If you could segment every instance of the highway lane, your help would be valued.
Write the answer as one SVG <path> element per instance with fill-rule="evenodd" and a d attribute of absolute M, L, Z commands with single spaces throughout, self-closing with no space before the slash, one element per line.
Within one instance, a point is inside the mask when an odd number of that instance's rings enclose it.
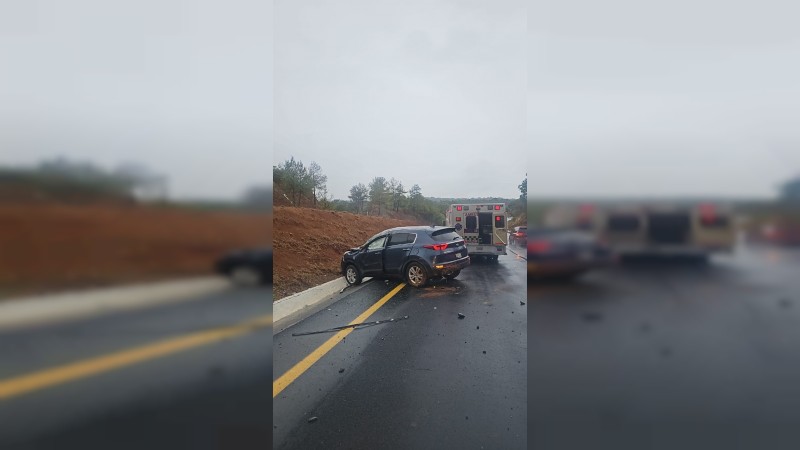
<path fill-rule="evenodd" d="M 685 261 L 641 260 L 591 274 L 573 284 L 530 283 L 528 289 L 530 319 L 529 376 L 529 438 L 534 448 L 658 449 L 719 448 L 800 448 L 800 279 L 800 250 L 744 246 L 734 255 L 716 257 L 709 266 Z"/>
<path fill-rule="evenodd" d="M 251 287 L 234 289 L 185 302 L 52 325 L 0 333 L 0 392 L 13 393 L 0 398 L 0 448 L 104 449 L 109 448 L 263 448 L 270 443 L 271 402 L 267 384 L 271 370 L 271 289 Z M 15 394 L 16 385 L 8 380 L 28 380 L 33 373 L 102 357 L 117 356 L 133 349 L 148 349 L 140 360 L 106 371 L 101 363 L 89 365 L 88 373 L 71 380 L 61 381 L 26 392 Z M 163 344 L 175 342 L 184 346 L 170 349 Z M 187 343 L 186 336 L 202 338 Z"/>
<path fill-rule="evenodd" d="M 525 261 L 513 255 L 501 256 L 499 264 L 473 263 L 453 282 L 439 282 L 421 289 L 404 286 L 371 316 L 370 320 L 409 318 L 353 331 L 284 389 L 273 400 L 274 432 L 273 449 L 409 448 L 476 449 L 526 449 L 526 420 L 527 306 L 523 305 L 526 281 Z M 330 338 L 334 333 L 299 336 L 291 334 L 326 329 L 347 324 L 398 286 L 399 282 L 375 280 L 361 287 L 330 307 L 275 335 L 274 340 L 274 378 L 279 378 Z"/>

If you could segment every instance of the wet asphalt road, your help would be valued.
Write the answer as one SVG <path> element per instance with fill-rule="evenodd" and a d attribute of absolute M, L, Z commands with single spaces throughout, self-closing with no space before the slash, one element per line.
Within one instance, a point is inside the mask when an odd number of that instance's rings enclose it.
<path fill-rule="evenodd" d="M 500 258 L 499 264 L 478 263 L 468 266 L 454 282 L 440 282 L 422 289 L 404 288 L 373 315 L 371 321 L 408 316 L 406 320 L 359 329 L 353 332 L 276 397 L 273 402 L 274 430 L 274 449 L 351 449 L 370 448 L 393 449 L 426 448 L 451 449 L 527 449 L 526 432 L 527 305 L 523 305 L 526 281 L 525 261 L 511 254 Z M 292 333 L 319 330 L 347 324 L 397 285 L 396 281 L 372 281 L 358 288 L 329 308 L 274 336 L 274 375 L 276 379 L 329 338 L 334 333 L 294 337 Z"/>
<path fill-rule="evenodd" d="M 800 250 L 745 247 L 732 257 L 716 257 L 709 266 L 683 261 L 641 260 L 591 274 L 573 284 L 540 283 L 529 285 L 529 441 L 533 448 L 654 449 L 795 449 L 800 448 Z"/>
<path fill-rule="evenodd" d="M 270 442 L 271 402 L 269 395 L 271 328 L 262 327 L 216 342 L 7 399 L 0 399 L 0 449 L 94 449 L 189 448 L 207 449 L 228 448 L 267 448 Z M 192 301 L 24 330 L 0 332 L 0 381 L 39 370 L 138 347 L 173 338 L 233 325 L 271 314 L 271 289 L 251 287 L 234 289 Z"/>

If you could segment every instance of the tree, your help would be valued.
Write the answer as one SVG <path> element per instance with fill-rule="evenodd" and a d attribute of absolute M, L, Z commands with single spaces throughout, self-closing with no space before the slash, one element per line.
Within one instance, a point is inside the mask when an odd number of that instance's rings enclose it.
<path fill-rule="evenodd" d="M 421 193 L 421 189 L 418 184 L 414 184 L 409 192 L 409 199 L 410 205 L 412 212 L 416 213 L 420 208 L 423 197 Z"/>
<path fill-rule="evenodd" d="M 308 182 L 309 178 L 307 170 L 301 161 L 295 159 L 291 156 L 290 159 L 282 163 L 273 169 L 273 182 L 278 185 L 290 196 L 291 200 L 294 205 L 299 205 L 308 188 Z"/>
<path fill-rule="evenodd" d="M 363 211 L 365 202 L 366 202 L 369 192 L 366 186 L 363 183 L 359 183 L 351 188 L 349 198 L 352 202 L 354 206 L 356 213 L 360 214 Z"/>
<path fill-rule="evenodd" d="M 378 210 L 378 215 L 381 215 L 383 205 L 385 205 L 387 200 L 388 184 L 384 177 L 375 177 L 369 186 L 369 195 L 371 210 L 373 210 L 376 206 Z"/>
<path fill-rule="evenodd" d="M 392 200 L 392 205 L 393 211 L 398 212 L 401 207 L 402 207 L 405 200 L 405 196 L 406 192 L 401 181 L 392 178 L 389 183 L 389 188 Z"/>
<path fill-rule="evenodd" d="M 519 186 L 518 184 L 518 189 L 519 189 L 521 193 L 519 198 L 525 202 L 527 201 L 527 173 L 525 178 Z"/>
<path fill-rule="evenodd" d="M 307 172 L 308 184 L 310 187 L 312 199 L 315 206 L 317 202 L 319 193 L 324 193 L 322 197 L 324 198 L 327 193 L 327 189 L 326 184 L 327 180 L 327 176 L 322 173 L 322 169 L 320 165 L 312 161 L 309 166 Z"/>

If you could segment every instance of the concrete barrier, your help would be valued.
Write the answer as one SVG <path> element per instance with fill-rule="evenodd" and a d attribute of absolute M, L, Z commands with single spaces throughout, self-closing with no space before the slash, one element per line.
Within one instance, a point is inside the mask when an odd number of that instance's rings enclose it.
<path fill-rule="evenodd" d="M 108 313 L 141 308 L 161 304 L 190 300 L 209 294 L 222 291 L 230 287 L 230 281 L 220 277 L 195 277 L 191 278 L 116 287 L 78 291 L 6 300 L 0 301 L 0 330 L 8 329 L 89 317 Z"/>
<path fill-rule="evenodd" d="M 360 286 L 352 286 L 343 293 L 340 291 L 348 285 L 342 277 L 273 302 L 273 333 L 277 333 L 308 316 L 339 300 L 347 294 L 368 282 L 372 278 L 366 277 Z"/>

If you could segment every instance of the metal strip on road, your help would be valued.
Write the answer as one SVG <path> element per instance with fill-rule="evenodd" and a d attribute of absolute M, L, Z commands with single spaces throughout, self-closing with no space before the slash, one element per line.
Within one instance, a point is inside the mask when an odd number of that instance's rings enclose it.
<path fill-rule="evenodd" d="M 527 258 L 524 256 L 523 256 L 520 254 L 509 248 L 508 247 L 508 251 L 509 251 L 514 254 L 518 257 L 522 259 L 527 261 Z"/>
<path fill-rule="evenodd" d="M 139 347 L 35 372 L 0 381 L 0 400 L 5 400 L 31 392 L 100 374 L 149 360 L 220 341 L 271 326 L 272 322 L 272 315 L 270 314 L 230 326 L 213 329 L 166 340 Z"/>
<path fill-rule="evenodd" d="M 352 328 L 346 328 L 330 338 L 320 346 L 273 382 L 273 399 L 304 373 L 347 336 L 355 330 Z M 401 283 L 383 297 L 352 321 L 350 325 L 357 324 L 365 321 L 390 299 L 406 286 L 406 283 Z"/>

